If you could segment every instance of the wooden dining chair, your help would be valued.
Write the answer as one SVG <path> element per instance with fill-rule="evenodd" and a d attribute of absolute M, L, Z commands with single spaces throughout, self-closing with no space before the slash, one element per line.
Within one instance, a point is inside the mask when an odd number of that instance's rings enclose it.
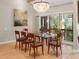
<path fill-rule="evenodd" d="M 56 47 L 56 55 L 58 58 L 58 49 L 59 47 L 62 55 L 61 43 L 62 35 L 61 30 L 56 30 L 57 36 L 56 35 L 55 39 L 50 38 L 49 42 L 48 43 L 48 53 L 49 55 L 50 46 L 53 46 L 55 50 Z"/>
<path fill-rule="evenodd" d="M 20 41 L 21 43 L 20 32 L 17 30 L 15 30 L 15 31 L 16 43 L 15 48 L 17 45 L 18 42 L 19 44 L 19 49 L 20 47 Z"/>
<path fill-rule="evenodd" d="M 32 38 L 33 40 L 33 35 L 30 33 L 28 33 L 26 37 L 27 37 L 27 40 L 25 42 L 25 51 L 26 53 L 27 46 L 27 44 L 29 49 L 30 45 L 33 41 Z"/>
<path fill-rule="evenodd" d="M 26 40 L 27 40 L 26 32 L 25 31 L 21 31 L 21 40 L 22 38 L 21 44 L 21 48 L 23 48 L 23 44 L 24 45 Z"/>
<path fill-rule="evenodd" d="M 32 38 L 31 33 L 28 33 L 27 36 L 25 31 L 22 31 L 21 34 L 23 38 L 24 36 L 23 40 L 24 39 L 22 42 L 22 48 L 24 44 L 25 46 L 25 53 L 28 45 L 28 50 L 29 48 L 30 43 L 32 43 Z"/>
<path fill-rule="evenodd" d="M 50 34 L 51 29 L 46 29 L 45 28 L 44 33 Z M 46 46 L 48 43 L 48 38 L 45 38 L 46 42 Z"/>
<path fill-rule="evenodd" d="M 43 32 L 44 28 L 42 26 L 39 30 L 39 32 L 41 35 L 44 31 Z M 39 39 L 39 43 L 41 40 L 42 39 L 38 36 L 35 36 Z"/>
<path fill-rule="evenodd" d="M 42 49 L 42 53 L 44 56 L 44 46 L 42 42 L 40 42 L 36 41 L 36 36 L 35 38 L 34 34 L 31 34 L 32 42 L 30 45 L 29 54 L 29 56 L 31 52 L 31 48 L 33 48 L 34 54 L 34 59 L 35 59 L 35 54 L 37 49 L 38 51 L 38 47 L 41 47 Z"/>
<path fill-rule="evenodd" d="M 45 33 L 49 35 L 50 33 L 50 29 L 44 28 L 40 31 L 44 34 Z M 46 46 L 48 42 L 48 38 L 42 37 L 43 42 L 45 38 L 46 44 Z"/>

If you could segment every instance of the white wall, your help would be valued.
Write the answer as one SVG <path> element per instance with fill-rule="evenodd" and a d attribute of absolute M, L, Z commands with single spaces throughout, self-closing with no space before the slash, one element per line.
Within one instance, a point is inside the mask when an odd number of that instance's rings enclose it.
<path fill-rule="evenodd" d="M 73 0 L 73 15 L 74 13 L 73 22 L 73 34 L 74 32 L 73 37 L 73 49 L 79 52 L 79 46 L 78 37 L 79 36 L 78 32 L 79 34 L 78 29 L 78 2 L 77 1 L 79 0 Z M 74 52 L 75 52 L 75 51 L 74 50 Z"/>
<path fill-rule="evenodd" d="M 22 30 L 24 28 L 28 28 L 29 30 L 30 32 L 34 32 L 35 30 L 34 31 L 35 25 L 34 26 L 35 20 L 35 14 L 36 14 L 34 10 L 33 10 L 31 6 L 28 5 L 25 1 L 26 0 L 0 0 L 0 42 L 5 41 L 14 40 L 15 39 L 14 35 L 14 31 L 15 29 Z M 13 10 L 14 8 L 19 9 L 26 10 L 28 13 L 28 27 L 27 26 L 21 27 L 14 27 L 13 24 L 14 24 L 13 21 Z"/>
<path fill-rule="evenodd" d="M 77 31 L 77 38 L 79 35 L 79 28 L 78 17 L 78 13 L 77 15 L 78 11 L 78 7 L 77 9 L 78 5 L 78 3 L 77 3 L 79 0 L 74 0 L 76 1 L 72 0 L 74 1 L 74 6 L 76 7 L 72 8 L 75 10 L 76 16 L 75 16 L 77 20 L 76 19 Z"/>

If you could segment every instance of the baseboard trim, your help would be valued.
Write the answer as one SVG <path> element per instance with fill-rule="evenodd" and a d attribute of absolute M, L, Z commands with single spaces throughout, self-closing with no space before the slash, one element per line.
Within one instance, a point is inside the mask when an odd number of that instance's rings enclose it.
<path fill-rule="evenodd" d="M 63 44 L 71 46 L 73 46 L 73 42 L 70 42 L 63 40 L 62 43 Z"/>
<path fill-rule="evenodd" d="M 11 41 L 0 42 L 0 45 L 10 43 L 17 41 L 15 40 L 9 40 Z"/>

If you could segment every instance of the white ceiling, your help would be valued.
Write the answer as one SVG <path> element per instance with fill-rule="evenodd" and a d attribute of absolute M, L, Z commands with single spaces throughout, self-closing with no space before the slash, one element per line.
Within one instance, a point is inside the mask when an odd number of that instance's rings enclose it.
<path fill-rule="evenodd" d="M 55 6 L 64 4 L 68 4 L 73 2 L 73 0 L 42 0 L 43 1 L 45 1 L 49 2 L 50 6 Z M 3 2 L 9 3 L 10 1 L 10 3 L 15 1 L 13 0 L 0 0 L 1 2 L 5 1 Z M 41 0 L 36 0 L 33 2 L 37 1 L 41 1 Z M 16 2 L 20 0 L 16 0 L 15 2 Z M 22 0 L 25 1 L 27 0 Z"/>
<path fill-rule="evenodd" d="M 73 2 L 73 0 L 48 0 L 49 3 L 53 6 L 62 4 L 66 4 L 67 2 L 67 4 Z"/>

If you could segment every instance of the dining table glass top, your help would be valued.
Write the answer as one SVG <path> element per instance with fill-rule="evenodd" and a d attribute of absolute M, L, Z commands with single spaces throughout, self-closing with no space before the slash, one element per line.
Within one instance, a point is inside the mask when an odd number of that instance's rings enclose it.
<path fill-rule="evenodd" d="M 35 36 L 47 38 L 51 37 L 55 37 L 56 34 L 44 33 L 39 33 L 35 34 Z"/>

